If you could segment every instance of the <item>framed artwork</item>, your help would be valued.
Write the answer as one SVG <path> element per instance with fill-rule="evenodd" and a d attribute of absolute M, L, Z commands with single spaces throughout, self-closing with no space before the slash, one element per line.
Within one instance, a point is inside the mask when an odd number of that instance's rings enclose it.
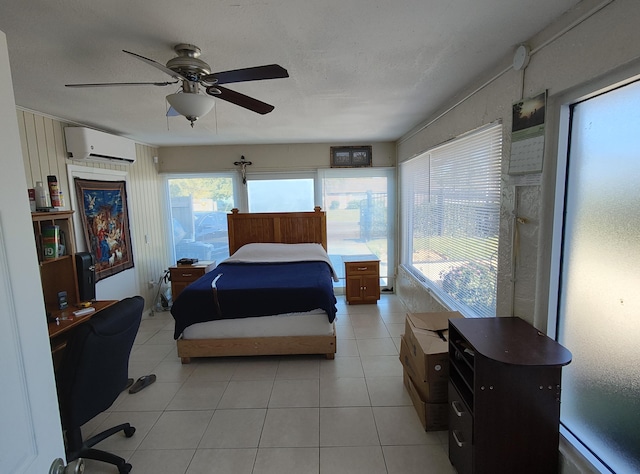
<path fill-rule="evenodd" d="M 346 147 L 331 147 L 330 165 L 332 168 L 347 167 L 372 167 L 372 146 L 348 146 Z"/>
<path fill-rule="evenodd" d="M 96 271 L 96 281 L 109 277 L 134 266 L 128 216 L 125 181 L 103 181 L 74 178 L 77 205 L 83 233 L 88 251 L 94 256 Z"/>

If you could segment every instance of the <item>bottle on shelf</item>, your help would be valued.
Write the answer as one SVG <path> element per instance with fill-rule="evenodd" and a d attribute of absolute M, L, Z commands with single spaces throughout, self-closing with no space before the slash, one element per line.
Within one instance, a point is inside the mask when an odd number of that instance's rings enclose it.
<path fill-rule="evenodd" d="M 48 185 L 51 203 L 51 206 L 57 208 L 62 207 L 59 194 L 59 189 L 57 177 L 54 175 L 48 175 L 47 178 Z"/>
<path fill-rule="evenodd" d="M 37 180 L 35 188 L 36 206 L 38 208 L 44 208 L 48 207 L 48 203 L 47 194 L 42 182 Z"/>

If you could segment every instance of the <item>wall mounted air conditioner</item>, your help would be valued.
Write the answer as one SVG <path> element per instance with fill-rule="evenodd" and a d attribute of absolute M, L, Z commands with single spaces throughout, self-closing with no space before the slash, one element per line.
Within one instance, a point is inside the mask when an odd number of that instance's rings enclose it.
<path fill-rule="evenodd" d="M 107 162 L 111 164 L 127 165 L 135 163 L 136 159 L 136 155 L 135 142 L 126 138 L 109 134 L 84 127 L 66 127 L 64 130 L 66 139 L 67 151 L 69 158 L 73 160 L 95 162 Z"/>

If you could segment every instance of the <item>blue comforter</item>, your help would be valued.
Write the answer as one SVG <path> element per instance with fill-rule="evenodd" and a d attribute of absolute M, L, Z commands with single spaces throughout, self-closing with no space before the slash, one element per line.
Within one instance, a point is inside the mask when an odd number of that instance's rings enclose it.
<path fill-rule="evenodd" d="M 334 294 L 331 268 L 326 262 L 312 261 L 313 262 L 275 263 L 222 263 L 183 290 L 173 304 L 171 313 L 175 320 L 174 338 L 178 339 L 186 327 L 196 323 L 214 320 L 263 316 L 323 309 L 328 315 L 330 323 L 335 319 L 337 301 Z M 215 291 L 211 286 L 215 279 Z"/>

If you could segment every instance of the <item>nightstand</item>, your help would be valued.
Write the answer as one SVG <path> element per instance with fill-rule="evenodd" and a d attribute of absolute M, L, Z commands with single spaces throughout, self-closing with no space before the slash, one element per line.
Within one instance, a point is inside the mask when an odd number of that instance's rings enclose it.
<path fill-rule="evenodd" d="M 170 274 L 172 298 L 174 301 L 178 296 L 187 286 L 215 268 L 217 263 L 214 261 L 201 261 L 191 265 L 177 265 L 169 268 Z"/>
<path fill-rule="evenodd" d="M 380 297 L 380 286 L 379 259 L 374 255 L 359 255 L 355 256 L 345 256 L 343 259 L 345 266 L 345 278 L 346 282 L 345 289 L 346 300 L 348 304 L 376 304 Z"/>

